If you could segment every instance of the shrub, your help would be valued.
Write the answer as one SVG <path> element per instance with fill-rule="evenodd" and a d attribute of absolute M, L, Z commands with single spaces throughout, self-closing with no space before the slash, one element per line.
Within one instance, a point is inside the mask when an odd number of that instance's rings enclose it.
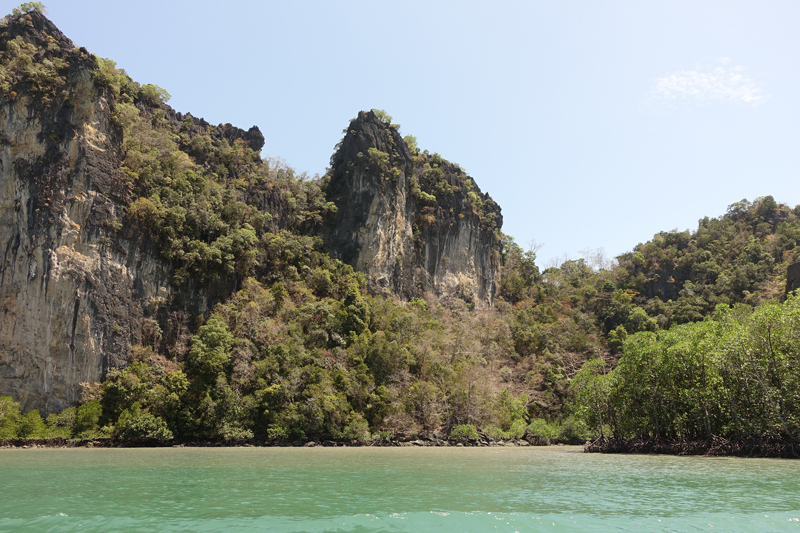
<path fill-rule="evenodd" d="M 587 426 L 587 424 L 583 421 L 570 416 L 561 422 L 559 435 L 561 439 L 569 441 L 584 441 L 591 440 L 594 436 Z"/>
<path fill-rule="evenodd" d="M 141 87 L 139 95 L 142 100 L 153 106 L 157 106 L 167 102 L 172 96 L 164 89 L 156 85 L 150 84 L 146 84 Z"/>
<path fill-rule="evenodd" d="M 119 433 L 123 438 L 150 438 L 169 439 L 173 438 L 173 434 L 168 428 L 164 420 L 158 417 L 142 411 L 138 402 L 134 402 L 130 409 L 123 411 L 116 426 Z"/>
<path fill-rule="evenodd" d="M 390 441 L 394 438 L 394 436 L 393 432 L 389 431 L 378 431 L 377 433 L 373 434 L 373 440 L 377 440 Z"/>
<path fill-rule="evenodd" d="M 535 419 L 528 425 L 528 433 L 541 439 L 545 439 L 549 440 L 559 438 L 559 429 L 557 425 L 549 423 L 543 419 Z"/>
<path fill-rule="evenodd" d="M 470 424 L 462 424 L 456 426 L 451 430 L 450 437 L 452 439 L 462 440 L 463 439 L 470 439 L 470 440 L 480 438 L 474 425 Z"/>
<path fill-rule="evenodd" d="M 16 430 L 17 436 L 19 438 L 42 438 L 46 437 L 47 429 L 45 424 L 38 410 L 34 409 L 23 415 L 19 419 Z"/>
<path fill-rule="evenodd" d="M 16 437 L 16 429 L 20 414 L 19 409 L 20 405 L 19 402 L 14 402 L 12 397 L 0 395 L 0 439 L 8 439 Z"/>
<path fill-rule="evenodd" d="M 483 429 L 483 433 L 489 437 L 496 440 L 501 440 L 509 438 L 508 433 L 504 431 L 500 428 L 496 426 L 489 426 Z"/>
<path fill-rule="evenodd" d="M 386 125 L 398 130 L 400 129 L 400 124 L 392 124 L 393 119 L 385 110 L 372 108 L 371 110 L 375 115 L 378 119 Z"/>
<path fill-rule="evenodd" d="M 497 426 L 489 426 L 484 429 L 483 433 L 492 438 L 497 440 L 514 439 L 522 438 L 525 432 L 526 426 L 525 421 L 521 419 L 517 419 L 511 424 L 510 429 L 506 431 Z"/>
<path fill-rule="evenodd" d="M 73 429 L 73 435 L 78 438 L 91 438 L 96 434 L 100 417 L 102 413 L 102 406 L 99 399 L 95 399 L 81 405 L 76 408 Z"/>
<path fill-rule="evenodd" d="M 19 16 L 26 13 L 32 12 L 45 13 L 46 9 L 44 5 L 40 2 L 26 2 L 11 11 L 14 16 Z"/>
<path fill-rule="evenodd" d="M 348 440 L 353 440 L 364 441 L 369 440 L 370 436 L 368 423 L 367 422 L 360 413 L 351 413 L 348 418 L 346 423 L 340 434 L 335 436 Z"/>
<path fill-rule="evenodd" d="M 526 422 L 522 419 L 516 419 L 511 425 L 511 426 L 507 433 L 509 437 L 518 439 L 523 437 L 526 429 Z"/>
<path fill-rule="evenodd" d="M 276 427 L 271 427 L 267 429 L 267 434 L 268 438 L 273 439 L 288 439 L 289 434 L 286 428 L 282 426 L 274 426 Z"/>
<path fill-rule="evenodd" d="M 437 205 L 437 199 L 435 195 L 427 193 L 424 191 L 420 190 L 418 195 L 420 200 L 424 203 L 430 205 Z"/>
<path fill-rule="evenodd" d="M 48 429 L 48 438 L 62 438 L 67 439 L 71 437 L 73 432 L 73 428 L 75 423 L 76 407 L 71 407 L 66 409 L 65 409 L 60 413 L 52 413 L 47 417 L 46 422 Z"/>

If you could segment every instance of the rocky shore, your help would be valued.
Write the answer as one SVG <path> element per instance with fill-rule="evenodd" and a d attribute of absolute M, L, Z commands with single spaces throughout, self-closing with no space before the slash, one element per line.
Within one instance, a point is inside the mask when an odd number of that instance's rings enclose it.
<path fill-rule="evenodd" d="M 728 439 L 717 436 L 705 440 L 693 441 L 660 437 L 656 438 L 616 439 L 599 439 L 586 445 L 583 450 L 587 453 L 643 454 L 726 456 L 762 458 L 800 458 L 800 443 L 787 440 Z"/>
<path fill-rule="evenodd" d="M 366 447 L 519 447 L 576 444 L 584 444 L 580 442 L 565 442 L 540 438 L 527 434 L 519 439 L 497 439 L 481 434 L 478 438 L 468 439 L 454 439 L 442 434 L 431 434 L 412 436 L 398 436 L 390 438 L 377 438 L 370 440 L 346 440 L 324 439 L 297 440 L 275 439 L 157 439 L 153 438 L 131 439 L 112 438 L 78 439 L 55 438 L 51 439 L 0 439 L 0 448 L 21 448 L 25 449 L 40 448 L 124 448 L 147 447 Z"/>

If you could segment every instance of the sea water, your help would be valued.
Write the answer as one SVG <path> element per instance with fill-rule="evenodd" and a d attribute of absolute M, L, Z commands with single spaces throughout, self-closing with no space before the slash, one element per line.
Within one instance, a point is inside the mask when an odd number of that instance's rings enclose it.
<path fill-rule="evenodd" d="M 141 449 L 0 449 L 0 531 L 214 531 L 338 532 L 397 531 L 496 531 L 500 532 L 625 531 L 800 531 L 800 461 L 761 459 L 583 454 L 578 447 L 518 448 L 189 448 Z"/>

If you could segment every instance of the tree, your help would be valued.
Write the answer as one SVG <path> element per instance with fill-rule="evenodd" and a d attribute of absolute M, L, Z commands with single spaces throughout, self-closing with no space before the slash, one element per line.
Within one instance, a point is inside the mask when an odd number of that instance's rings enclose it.
<path fill-rule="evenodd" d="M 16 432 L 18 438 L 43 438 L 47 436 L 47 428 L 38 410 L 34 409 L 26 413 L 20 417 L 17 423 Z"/>
<path fill-rule="evenodd" d="M 228 329 L 227 324 L 218 316 L 212 315 L 198 331 L 191 341 L 191 348 L 188 355 L 189 369 L 190 373 L 196 376 L 208 385 L 214 383 L 218 374 L 225 371 L 230 362 L 230 352 L 234 342 L 234 337 Z"/>
<path fill-rule="evenodd" d="M 84 403 L 76 408 L 73 430 L 73 435 L 78 438 L 91 438 L 96 434 L 101 416 L 102 412 L 102 407 L 100 399 L 95 399 Z"/>
<path fill-rule="evenodd" d="M 166 90 L 156 85 L 150 84 L 146 84 L 141 87 L 139 94 L 140 99 L 149 104 L 155 106 L 168 102 L 171 96 Z"/>
<path fill-rule="evenodd" d="M 14 16 L 19 16 L 23 14 L 33 12 L 37 12 L 43 14 L 47 13 L 46 7 L 40 2 L 25 2 L 11 11 Z"/>
<path fill-rule="evenodd" d="M 579 416 L 584 419 L 590 428 L 597 428 L 601 439 L 605 437 L 605 428 L 613 418 L 610 397 L 612 385 L 610 376 L 606 372 L 606 366 L 603 360 L 595 359 L 586 363 L 572 380 L 571 387 L 575 394 L 574 402 L 578 409 Z"/>
<path fill-rule="evenodd" d="M 403 139 L 413 156 L 419 153 L 419 148 L 417 142 L 417 140 L 415 136 L 409 134 L 403 137 Z"/>
<path fill-rule="evenodd" d="M 0 395 L 0 439 L 10 439 L 16 437 L 17 430 L 17 426 L 20 416 L 20 406 L 19 402 L 15 402 L 12 397 Z"/>
<path fill-rule="evenodd" d="M 377 109 L 373 108 L 371 110 L 379 120 L 385 124 L 386 126 L 390 126 L 396 129 L 400 130 L 400 125 L 396 124 L 391 124 L 393 119 L 385 110 L 381 109 Z"/>
<path fill-rule="evenodd" d="M 126 438 L 148 438 L 169 439 L 173 438 L 173 434 L 168 428 L 164 420 L 149 413 L 142 411 L 139 402 L 134 402 L 132 406 L 121 414 L 117 423 L 116 428 L 121 437 Z"/>

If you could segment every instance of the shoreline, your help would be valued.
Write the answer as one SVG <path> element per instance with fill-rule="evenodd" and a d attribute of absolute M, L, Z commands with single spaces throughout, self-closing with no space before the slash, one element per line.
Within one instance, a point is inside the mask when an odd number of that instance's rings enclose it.
<path fill-rule="evenodd" d="M 389 440 L 384 439 L 371 441 L 346 441 L 327 439 L 313 439 L 305 441 L 221 438 L 213 439 L 163 439 L 147 438 L 133 439 L 111 438 L 79 439 L 52 438 L 48 439 L 0 439 L 0 449 L 87 448 L 147 448 L 274 447 L 445 447 L 535 447 L 558 446 L 583 446 L 583 453 L 724 457 L 800 459 L 800 444 L 781 440 L 761 441 L 742 439 L 727 439 L 716 436 L 710 439 L 690 441 L 679 439 L 660 438 L 612 439 L 598 439 L 592 442 L 581 442 L 540 439 L 533 437 L 518 439 L 496 440 L 483 436 L 477 439 L 446 439 L 433 436 L 415 438 L 400 437 Z"/>
<path fill-rule="evenodd" d="M 498 440 L 483 436 L 477 439 L 458 439 L 440 438 L 436 436 L 423 436 L 416 438 L 406 438 L 402 437 L 369 441 L 347 441 L 328 439 L 311 439 L 304 441 L 296 441 L 273 439 L 236 439 L 232 438 L 204 439 L 162 439 L 150 438 L 130 439 L 114 438 L 76 439 L 55 438 L 43 439 L 0 439 L 0 449 L 72 448 L 133 448 L 156 447 L 163 448 L 180 447 L 531 447 L 561 445 L 584 445 L 584 442 L 570 442 L 546 439 L 530 438 Z"/>
<path fill-rule="evenodd" d="M 617 439 L 599 439 L 584 446 L 584 453 L 629 454 L 691 455 L 698 456 L 721 457 L 770 458 L 800 459 L 800 443 L 794 442 L 788 439 L 781 440 L 727 439 L 723 437 L 715 436 L 705 440 L 687 440 L 661 437 L 651 438 Z"/>

